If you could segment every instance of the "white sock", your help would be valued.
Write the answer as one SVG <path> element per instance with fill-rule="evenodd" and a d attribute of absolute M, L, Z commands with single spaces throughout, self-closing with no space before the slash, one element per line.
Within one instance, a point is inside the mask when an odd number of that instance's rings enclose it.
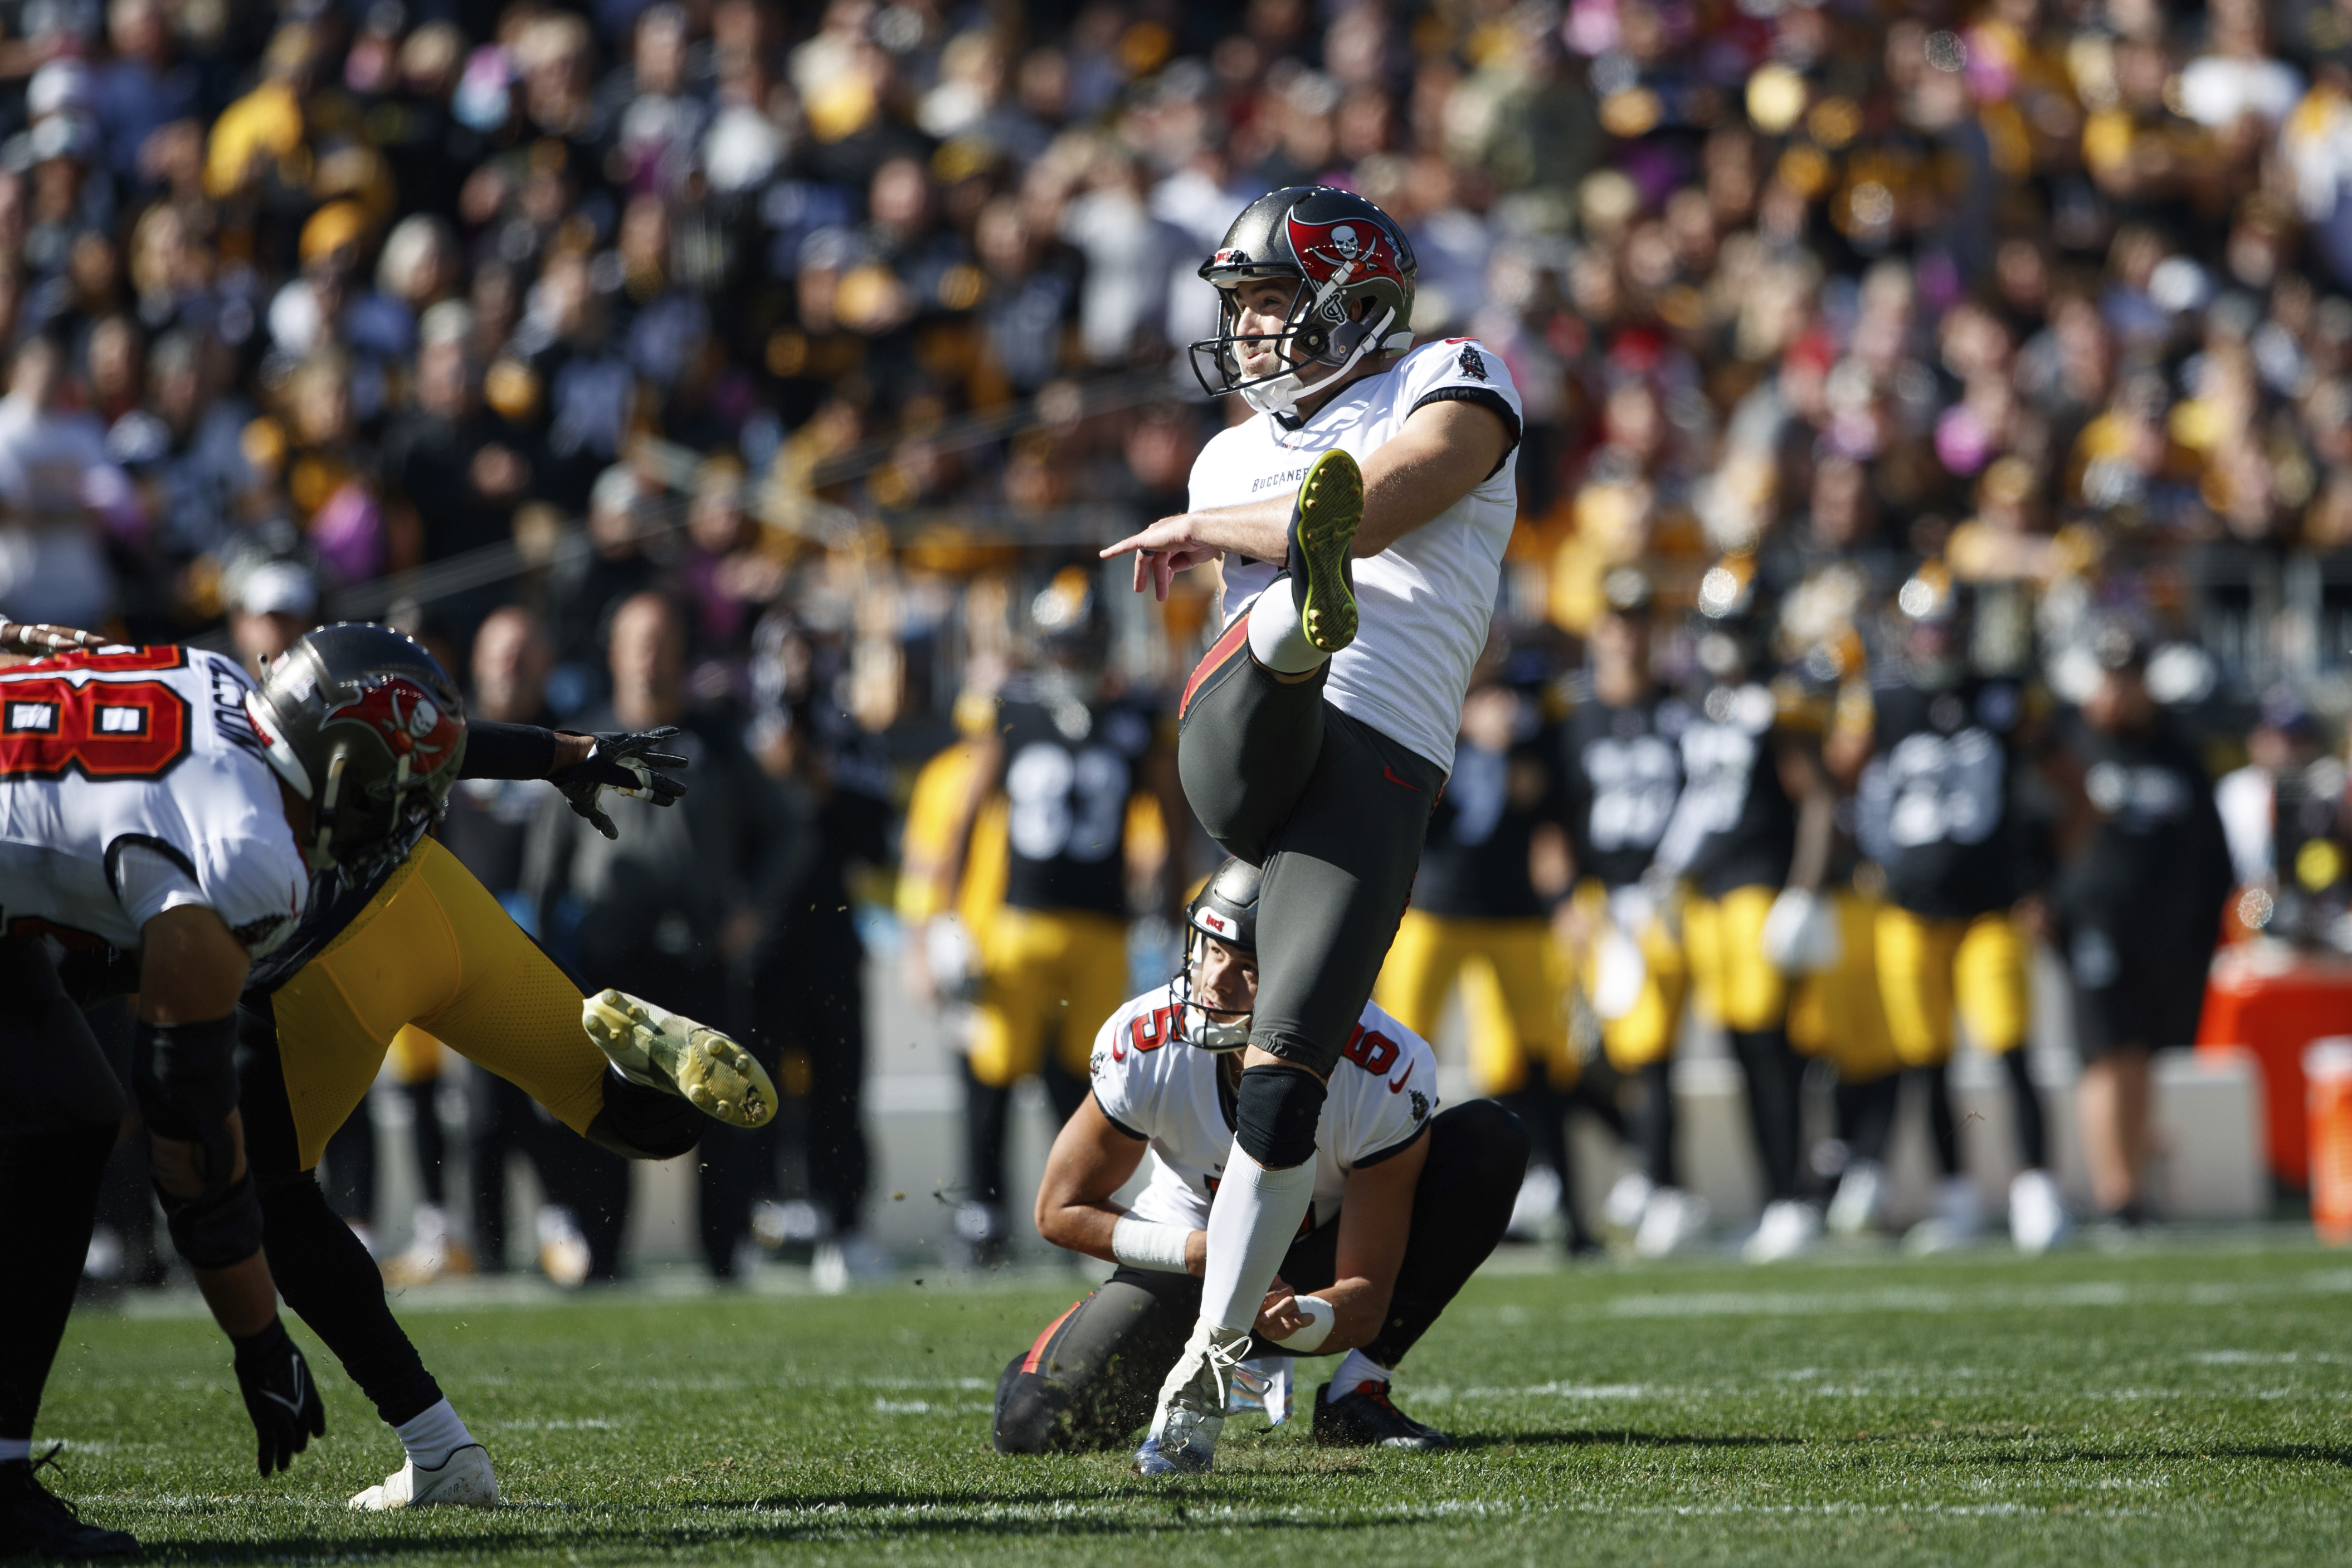
<path fill-rule="evenodd" d="M 429 1408 L 394 1427 L 412 1463 L 420 1470 L 441 1468 L 457 1448 L 474 1444 L 475 1439 L 446 1397 Z"/>
<path fill-rule="evenodd" d="M 1231 1149 L 1209 1218 L 1201 1320 L 1241 1333 L 1253 1328 L 1265 1293 L 1311 1203 L 1315 1172 L 1314 1161 L 1283 1170 L 1267 1170 L 1246 1154 L 1236 1141 Z"/>
<path fill-rule="evenodd" d="M 1325 1403 L 1332 1403 L 1368 1383 L 1387 1383 L 1392 1380 L 1392 1371 L 1373 1362 L 1359 1349 L 1349 1351 L 1328 1383 Z"/>
<path fill-rule="evenodd" d="M 0 1438 L 0 1463 L 26 1461 L 29 1460 L 31 1444 L 30 1438 L 19 1439 Z"/>
<path fill-rule="evenodd" d="M 1278 581 L 1255 599 L 1248 611 L 1248 642 L 1253 656 L 1265 668 L 1279 674 L 1302 674 L 1314 670 L 1331 657 L 1308 642 L 1287 582 Z"/>

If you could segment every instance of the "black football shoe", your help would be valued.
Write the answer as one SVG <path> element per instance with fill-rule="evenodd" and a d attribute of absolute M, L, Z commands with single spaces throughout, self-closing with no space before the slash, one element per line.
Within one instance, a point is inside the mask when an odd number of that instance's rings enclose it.
<path fill-rule="evenodd" d="M 1307 639 L 1318 651 L 1330 655 L 1347 647 L 1357 636 L 1359 615 L 1352 577 L 1353 546 L 1364 507 L 1364 480 L 1354 458 L 1343 449 L 1326 452 L 1310 468 L 1297 494 L 1288 531 L 1287 569 L 1295 602 Z"/>
<path fill-rule="evenodd" d="M 1313 1436 L 1318 1447 L 1371 1447 L 1412 1450 L 1428 1450 L 1450 1447 L 1454 1442 L 1448 1435 L 1408 1417 L 1391 1402 L 1388 1382 L 1366 1383 L 1335 1401 L 1328 1399 L 1328 1384 L 1318 1385 L 1314 1397 Z"/>
<path fill-rule="evenodd" d="M 17 1460 L 0 1463 L 0 1558 L 35 1556 L 54 1559 L 89 1559 L 138 1553 L 138 1542 L 128 1532 L 105 1529 L 82 1521 L 70 1503 L 47 1491 L 35 1473 L 41 1466 L 62 1469 L 56 1463 L 57 1447 L 37 1460 Z"/>

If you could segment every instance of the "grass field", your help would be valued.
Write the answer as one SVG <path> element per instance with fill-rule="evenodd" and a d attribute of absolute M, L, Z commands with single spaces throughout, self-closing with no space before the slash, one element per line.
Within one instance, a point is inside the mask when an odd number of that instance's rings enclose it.
<path fill-rule="evenodd" d="M 394 1466 L 399 1450 L 353 1387 L 305 1336 L 328 1393 L 331 1436 L 275 1481 L 259 1482 L 224 1348 L 201 1319 L 78 1315 L 43 1413 L 42 1437 L 68 1440 L 67 1494 L 165 1561 L 613 1563 L 649 1559 L 1224 1564 L 1248 1554 L 1371 1564 L 1791 1563 L 2321 1563 L 2352 1557 L 2352 1258 L 2275 1240 L 2021 1260 L 1993 1251 L 1928 1261 L 1844 1258 L 1759 1270 L 1715 1265 L 1484 1274 L 1412 1356 L 1397 1392 L 1405 1408 L 1456 1433 L 1462 1446 L 1439 1457 L 1316 1450 L 1294 1426 L 1265 1434 L 1254 1415 L 1233 1423 L 1213 1476 L 1149 1486 L 1125 1473 L 1125 1455 L 1004 1460 L 987 1447 L 994 1374 L 1076 1291 L 1036 1280 L 990 1289 L 908 1285 L 845 1298 L 621 1295 L 539 1305 L 410 1297 L 400 1307 L 428 1361 L 499 1464 L 509 1503 L 496 1511 L 353 1516 L 342 1500 Z"/>

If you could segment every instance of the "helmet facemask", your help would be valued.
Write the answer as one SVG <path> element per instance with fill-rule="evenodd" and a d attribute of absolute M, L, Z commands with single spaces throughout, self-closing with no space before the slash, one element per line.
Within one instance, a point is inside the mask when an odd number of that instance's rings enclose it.
<path fill-rule="evenodd" d="M 1213 1006 L 1205 1000 L 1197 977 L 1215 939 L 1196 929 L 1187 931 L 1183 966 L 1176 988 L 1181 1015 L 1179 1037 L 1202 1049 L 1221 1053 L 1242 1050 L 1248 1045 L 1254 1011 Z M 1246 950 L 1229 948 L 1237 954 Z"/>
<path fill-rule="evenodd" d="M 1220 336 L 1192 342 L 1188 351 L 1196 380 L 1212 397 L 1235 392 L 1260 412 L 1289 416 L 1314 387 L 1341 378 L 1369 353 L 1381 348 L 1397 313 L 1392 306 L 1378 305 L 1360 321 L 1352 313 L 1346 288 L 1349 274 L 1343 266 L 1328 282 L 1310 288 L 1297 271 L 1273 275 L 1296 279 L 1294 297 L 1279 334 L 1241 333 L 1239 290 L 1264 277 L 1219 283 Z M 1253 378 L 1242 365 L 1242 344 L 1273 344 L 1278 369 Z M 1308 384 L 1303 374 L 1316 364 L 1330 368 L 1330 374 Z"/>

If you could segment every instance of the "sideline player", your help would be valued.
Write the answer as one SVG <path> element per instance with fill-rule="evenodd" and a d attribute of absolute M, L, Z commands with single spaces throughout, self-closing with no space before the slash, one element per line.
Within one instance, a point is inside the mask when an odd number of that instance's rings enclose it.
<path fill-rule="evenodd" d="M 1434 1033 L 1444 1002 L 1459 984 L 1470 1069 L 1475 1090 L 1512 1107 L 1528 1133 L 1535 1155 L 1514 1217 L 1517 1224 L 1538 1224 L 1554 1211 L 1563 1217 L 1570 1253 L 1597 1250 L 1575 1200 L 1567 1120 L 1573 1104 L 1612 1118 L 1613 1102 L 1576 1092 L 1584 1086 L 1582 1059 L 1571 1045 L 1566 1003 L 1570 977 L 1533 870 L 1548 839 L 1553 864 L 1563 863 L 1554 742 L 1533 700 L 1484 668 L 1465 702 L 1453 773 L 1432 817 L 1413 895 L 1375 985 L 1374 999 L 1407 1028 L 1426 1038 Z"/>
<path fill-rule="evenodd" d="M 305 911 L 309 883 L 301 847 L 314 823 L 313 804 L 274 778 L 246 711 L 250 683 L 231 658 L 194 649 L 112 647 L 86 634 L 0 623 L 0 647 L 52 655 L 0 669 L 0 1247 L 11 1278 L 0 1296 L 0 1554 L 88 1557 L 136 1551 L 131 1536 L 82 1522 L 37 1479 L 29 1447 L 42 1388 L 60 1342 L 89 1240 L 100 1176 L 126 1108 L 120 1084 L 59 975 L 49 947 L 135 953 L 138 1002 L 131 1085 L 148 1128 L 157 1190 L 173 1240 L 235 1351 L 235 1372 L 257 1432 L 260 1471 L 282 1470 L 325 1426 L 317 1387 L 281 1321 L 236 1106 L 235 1003 L 253 958 L 284 943 Z"/>
<path fill-rule="evenodd" d="M 1181 1355 L 1197 1313 L 1208 1243 L 1205 1226 L 1233 1141 L 1234 1104 L 1256 987 L 1258 869 L 1228 858 L 1187 910 L 1186 963 L 1178 980 L 1128 1002 L 1104 1026 L 1092 1047 L 1092 1091 L 1056 1138 L 1035 1204 L 1039 1230 L 1055 1244 L 1119 1264 L 1111 1279 L 1054 1321 L 1000 1377 L 993 1438 L 1000 1451 L 1018 1454 L 1116 1447 L 1150 1415 L 1159 1384 Z M 1509 1110 L 1484 1099 L 1437 1112 L 1433 1058 L 1423 1040 L 1368 1003 L 1343 1052 L 1318 1131 L 1307 1228 L 1289 1247 L 1253 1326 L 1253 1355 L 1348 1353 L 1314 1398 L 1312 1431 L 1318 1444 L 1423 1449 L 1449 1447 L 1447 1436 L 1404 1415 L 1389 1397 L 1395 1366 L 1500 1240 L 1526 1166 L 1527 1137 Z M 1130 1210 L 1112 1200 L 1149 1152 L 1151 1174 Z M 1278 1421 L 1288 1401 L 1277 1394 L 1265 1406 Z M 1268 1380 L 1286 1389 L 1286 1366 Z"/>
<path fill-rule="evenodd" d="M 2028 1070 L 2030 930 L 2046 921 L 2039 889 L 2048 864 L 2029 822 L 2020 737 L 2028 725 L 2032 695 L 2019 679 L 1978 670 L 1964 592 L 1940 562 L 1928 561 L 1902 585 L 1895 601 L 1904 647 L 1895 679 L 1874 686 L 1871 758 L 1859 777 L 1856 827 L 1862 847 L 1885 871 L 1886 895 L 1875 921 L 1876 962 L 1889 1032 L 1906 1069 L 1926 1079 L 1930 1129 L 1943 1178 L 1937 1214 L 1906 1240 L 1923 1250 L 1971 1238 L 1982 1224 L 1976 1187 L 1962 1172 L 1948 1081 L 1956 1007 L 1978 1049 L 2000 1058 L 2010 1089 L 2022 1168 L 2011 1183 L 2009 1219 L 2012 1239 L 2021 1251 L 2039 1254 L 2060 1239 L 2070 1224 L 2049 1165 L 2044 1107 Z"/>
<path fill-rule="evenodd" d="M 1469 677 L 1484 645 L 1517 500 L 1510 461 L 1520 434 L 1519 401 L 1500 357 L 1468 338 L 1409 347 L 1414 257 L 1402 231 L 1379 207 L 1344 190 L 1306 185 L 1270 192 L 1246 206 L 1199 274 L 1219 289 L 1221 335 L 1192 346 L 1194 370 L 1212 395 L 1238 394 L 1261 413 L 1209 441 L 1192 468 L 1189 512 L 1164 519 L 1102 552 L 1137 554 L 1134 582 L 1164 596 L 1174 572 L 1223 559 L 1226 628 L 1190 679 L 1180 709 L 1179 769 L 1192 812 L 1223 849 L 1265 869 L 1263 984 L 1236 1096 L 1235 1139 L 1212 1212 L 1200 1321 L 1169 1379 L 1137 1467 L 1148 1475 L 1206 1469 L 1223 1418 L 1226 1376 L 1311 1197 L 1316 1131 L 1329 1076 L 1370 989 L 1408 899 L 1430 810 L 1445 781 Z"/>
<path fill-rule="evenodd" d="M 1610 1228 L 1631 1236 L 1637 1256 L 1665 1257 L 1705 1235 L 1708 1206 L 1678 1180 L 1670 1064 L 1688 987 L 1687 967 L 1663 878 L 1653 873 L 1656 853 L 1684 785 L 1681 739 L 1694 719 L 1693 709 L 1657 680 L 1653 666 L 1653 584 L 1642 572 L 1626 566 L 1608 573 L 1602 583 L 1603 608 L 1588 636 L 1589 681 L 1560 726 L 1559 750 L 1574 886 L 1556 917 L 1564 945 L 1578 958 L 1579 982 L 1600 1021 L 1602 1049 L 1616 1072 L 1641 1084 L 1641 1099 L 1628 1127 L 1638 1166 L 1621 1176 L 1601 1205 Z"/>
<path fill-rule="evenodd" d="M 1751 1261 L 1769 1262 L 1805 1251 L 1821 1233 L 1821 1213 L 1799 1195 L 1801 1068 L 1788 1035 L 1789 979 L 1767 956 L 1767 931 L 1773 910 L 1811 900 L 1825 870 L 1834 823 L 1834 798 L 1818 754 L 1819 727 L 1798 692 L 1767 684 L 1772 617 L 1759 600 L 1752 557 L 1731 554 L 1702 576 L 1694 621 L 1699 663 L 1709 679 L 1679 741 L 1685 784 L 1656 854 L 1656 866 L 1685 879 L 1684 935 L 1698 1002 L 1726 1030 L 1746 1081 L 1746 1100 L 1768 1203 L 1742 1253 Z"/>
<path fill-rule="evenodd" d="M 1003 1198 L 1012 1093 L 1023 1078 L 1040 1075 L 1058 1116 L 1066 1118 L 1085 1095 L 1085 1051 L 1126 990 L 1129 887 L 1162 875 L 1165 853 L 1147 854 L 1148 844 L 1169 845 L 1177 788 L 1155 715 L 1145 703 L 1106 691 L 1101 674 L 1109 652 L 1109 621 L 1092 569 L 1065 567 L 1032 602 L 1040 667 L 1010 677 L 987 731 L 975 738 L 964 797 L 939 862 L 934 903 L 944 909 L 966 876 L 993 877 L 974 851 L 993 840 L 980 829 L 988 801 L 1001 792 L 1006 802 L 1003 900 L 978 933 L 981 985 L 965 1062 L 967 1198 L 954 1216 L 958 1233 L 981 1268 L 1003 1262 L 1009 1231 Z M 1135 831 L 1139 807 L 1160 817 L 1164 829 L 1152 835 Z"/>
<path fill-rule="evenodd" d="M 2076 1035 L 2084 1066 L 2077 1089 L 2078 1118 L 2101 1224 L 2128 1229 L 2146 1221 L 2144 1183 L 2149 1140 L 2150 1053 L 2193 1043 L 2233 874 L 2210 779 L 2195 750 L 2148 694 L 2146 645 L 2126 626 L 2112 626 L 2098 639 L 2101 682 L 2084 701 L 2063 751 L 2073 846 L 2053 899 L 2070 963 Z"/>

